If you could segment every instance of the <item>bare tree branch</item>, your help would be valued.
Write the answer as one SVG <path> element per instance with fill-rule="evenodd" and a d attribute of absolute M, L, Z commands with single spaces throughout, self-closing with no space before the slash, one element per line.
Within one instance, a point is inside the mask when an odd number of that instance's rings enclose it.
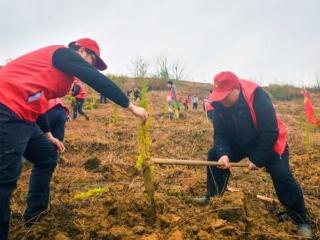
<path fill-rule="evenodd" d="M 150 66 L 148 62 L 140 56 L 137 57 L 137 58 L 131 61 L 130 70 L 133 76 L 137 78 L 144 78 L 146 77 Z"/>
<path fill-rule="evenodd" d="M 178 59 L 172 66 L 172 75 L 175 80 L 182 80 L 185 76 L 184 77 L 185 71 L 185 66 L 181 65 L 180 61 Z"/>

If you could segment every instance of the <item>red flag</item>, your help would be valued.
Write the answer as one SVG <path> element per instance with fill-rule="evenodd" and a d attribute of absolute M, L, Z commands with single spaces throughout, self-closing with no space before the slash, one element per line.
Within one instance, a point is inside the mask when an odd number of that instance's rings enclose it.
<path fill-rule="evenodd" d="M 311 102 L 309 94 L 305 88 L 304 91 L 304 106 L 306 118 L 308 122 L 314 125 L 319 125 L 320 127 L 320 120 L 317 119 L 312 102 Z"/>

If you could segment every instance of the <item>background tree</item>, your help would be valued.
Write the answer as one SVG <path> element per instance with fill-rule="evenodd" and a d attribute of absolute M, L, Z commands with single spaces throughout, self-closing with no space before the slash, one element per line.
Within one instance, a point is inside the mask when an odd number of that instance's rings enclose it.
<path fill-rule="evenodd" d="M 181 64 L 179 60 L 177 60 L 172 66 L 172 74 L 171 74 L 173 78 L 173 79 L 177 80 L 181 80 L 185 78 L 185 66 Z"/>
<path fill-rule="evenodd" d="M 159 55 L 156 59 L 156 69 L 157 69 L 156 73 L 156 77 L 160 79 L 166 80 L 170 79 L 170 75 L 169 68 L 168 60 L 167 56 L 163 55 Z"/>
<path fill-rule="evenodd" d="M 147 75 L 149 70 L 150 64 L 144 59 L 140 56 L 139 56 L 132 60 L 130 66 L 130 70 L 132 74 L 135 78 L 145 78 Z"/>

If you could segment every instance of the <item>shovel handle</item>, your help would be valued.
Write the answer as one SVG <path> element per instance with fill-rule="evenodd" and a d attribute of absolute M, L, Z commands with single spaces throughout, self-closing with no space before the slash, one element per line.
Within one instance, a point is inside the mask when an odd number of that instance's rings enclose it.
<path fill-rule="evenodd" d="M 157 158 L 153 158 L 151 159 L 154 164 L 174 165 L 182 165 L 201 166 L 217 166 L 219 165 L 217 161 L 211 161 L 193 160 L 188 160 L 170 159 Z M 242 163 L 230 163 L 232 167 L 248 167 L 248 164 Z"/>

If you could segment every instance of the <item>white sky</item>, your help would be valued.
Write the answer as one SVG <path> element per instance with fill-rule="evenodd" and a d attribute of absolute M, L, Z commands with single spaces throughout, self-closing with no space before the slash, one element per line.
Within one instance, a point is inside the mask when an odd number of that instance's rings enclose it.
<path fill-rule="evenodd" d="M 320 0 L 225 0 L 92 0 L 88 1 L 80 0 L 0 0 L 0 64 L 5 62 L 6 58 L 14 58 L 29 51 L 52 44 L 67 44 L 71 41 L 83 37 L 89 37 L 97 40 L 100 45 L 103 57 L 109 66 L 107 73 L 122 74 L 130 75 L 129 63 L 139 55 L 151 62 L 160 54 L 168 56 L 169 62 L 173 63 L 178 60 L 185 65 L 188 80 L 211 82 L 214 75 L 223 70 L 232 70 L 240 77 L 254 80 L 261 84 L 265 84 L 277 82 L 299 85 L 315 85 L 316 73 L 320 74 Z"/>

